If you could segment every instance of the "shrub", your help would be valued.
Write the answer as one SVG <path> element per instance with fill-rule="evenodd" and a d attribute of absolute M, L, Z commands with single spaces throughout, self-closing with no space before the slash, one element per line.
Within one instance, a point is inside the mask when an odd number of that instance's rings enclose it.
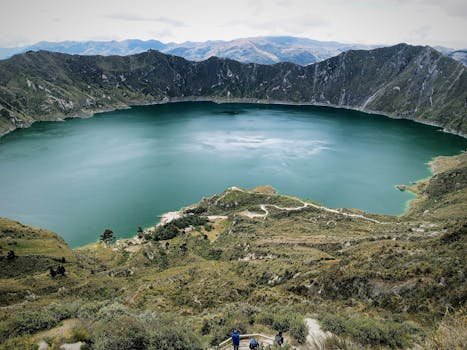
<path fill-rule="evenodd" d="M 447 315 L 440 323 L 437 329 L 428 336 L 423 347 L 426 349 L 446 350 L 455 349 L 463 349 L 467 343 L 467 327 L 465 310 L 462 309 L 452 315 Z"/>
<path fill-rule="evenodd" d="M 109 303 L 107 302 L 92 301 L 86 303 L 79 308 L 78 313 L 78 317 L 86 319 L 91 319 L 95 318 L 98 311 L 105 307 Z"/>
<path fill-rule="evenodd" d="M 155 232 L 153 233 L 152 237 L 155 241 L 171 239 L 177 236 L 179 232 L 179 230 L 175 224 L 171 222 L 163 226 L 156 228 Z"/>
<path fill-rule="evenodd" d="M 5 329 L 0 329 L 0 338 L 3 339 L 10 337 L 25 335 L 34 333 L 40 330 L 49 329 L 56 326 L 61 320 L 76 316 L 77 310 L 77 304 L 52 304 L 51 305 L 39 311 L 36 310 L 32 311 L 25 311 L 17 313 L 8 323 Z"/>
<path fill-rule="evenodd" d="M 141 350 L 146 349 L 145 337 L 142 326 L 139 324 L 132 318 L 128 316 L 118 315 L 112 321 L 107 319 L 99 324 L 91 338 L 93 345 L 93 349 L 98 350 L 105 350 L 109 349 L 116 350 L 123 350 L 128 349 Z"/>
<path fill-rule="evenodd" d="M 110 322 L 116 318 L 120 317 L 121 316 L 128 315 L 129 313 L 126 307 L 121 304 L 117 303 L 112 303 L 102 308 L 97 314 L 97 319 Z"/>
<path fill-rule="evenodd" d="M 208 218 L 204 216 L 194 215 L 187 215 L 177 219 L 176 219 L 162 226 L 157 227 L 153 235 L 153 239 L 157 241 L 162 240 L 172 239 L 178 235 L 180 231 L 187 227 L 192 226 L 201 226 L 206 224 L 209 222 Z"/>
<path fill-rule="evenodd" d="M 87 329 L 80 325 L 72 329 L 72 333 L 71 337 L 73 342 L 77 342 L 81 341 L 82 342 L 88 342 L 90 338 L 90 335 Z"/>
<path fill-rule="evenodd" d="M 32 349 L 36 349 L 39 347 L 35 343 L 32 338 L 28 337 L 17 337 L 19 338 L 14 338 L 6 340 L 6 341 L 1 343 L 0 346 L 0 350 L 17 350 Z"/>
<path fill-rule="evenodd" d="M 417 337 L 422 334 L 420 328 L 411 322 L 397 322 L 385 320 L 379 320 L 368 317 L 346 317 L 339 315 L 327 314 L 321 317 L 321 322 L 324 329 L 338 335 L 349 336 L 359 343 L 372 346 L 383 345 L 393 348 L 402 348 L 412 345 L 412 337 Z"/>
<path fill-rule="evenodd" d="M 301 315 L 291 310 L 283 309 L 279 310 L 267 310 L 260 313 L 258 315 L 256 318 L 256 322 L 269 326 L 277 331 L 288 332 L 296 339 L 298 343 L 302 344 L 306 342 L 306 337 L 308 334 L 308 329 Z"/>
<path fill-rule="evenodd" d="M 305 322 L 302 317 L 296 315 L 297 316 L 292 317 L 289 324 L 290 329 L 289 330 L 291 335 L 296 339 L 299 344 L 303 344 L 306 342 L 306 338 L 308 334 L 308 328 Z"/>
<path fill-rule="evenodd" d="M 347 329 L 346 318 L 343 317 L 339 315 L 334 315 L 326 314 L 325 316 L 320 319 L 321 323 L 323 327 L 323 328 L 332 333 L 339 335 L 345 334 Z"/>
<path fill-rule="evenodd" d="M 259 312 L 257 308 L 246 303 L 235 303 L 227 306 L 224 312 L 221 316 L 217 316 L 210 319 L 205 319 L 201 331 L 211 335 L 211 345 L 216 345 L 231 336 L 231 334 L 234 328 L 238 329 L 242 333 L 248 333 L 249 328 L 255 321 L 255 315 Z"/>
<path fill-rule="evenodd" d="M 186 213 L 190 213 L 198 215 L 205 213 L 207 210 L 207 208 L 203 206 L 198 206 L 194 208 L 192 208 L 187 210 Z"/>
<path fill-rule="evenodd" d="M 114 310 L 119 310 L 112 321 L 104 317 L 95 325 L 91 340 L 93 344 L 93 349 L 100 350 L 113 349 L 111 350 L 130 349 L 137 350 L 141 349 L 156 350 L 182 349 L 193 350 L 203 349 L 196 334 L 189 328 L 188 324 L 180 321 L 174 316 L 166 315 L 163 316 L 148 312 L 138 315 L 134 315 L 127 312 L 120 312 L 125 307 L 114 307 Z"/>
<path fill-rule="evenodd" d="M 349 340 L 345 338 L 341 338 L 337 336 L 333 335 L 333 336 L 328 337 L 323 340 L 322 344 L 317 344 L 319 345 L 319 349 L 326 350 L 360 350 L 361 346 L 356 345 L 356 344 Z"/>

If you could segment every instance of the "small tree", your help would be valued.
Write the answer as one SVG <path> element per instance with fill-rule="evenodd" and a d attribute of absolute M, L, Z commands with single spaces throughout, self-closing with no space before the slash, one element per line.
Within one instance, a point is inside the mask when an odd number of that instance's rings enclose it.
<path fill-rule="evenodd" d="M 138 226 L 137 235 L 138 238 L 140 239 L 144 238 L 144 231 L 142 227 L 140 226 Z"/>
<path fill-rule="evenodd" d="M 100 240 L 103 242 L 108 245 L 114 242 L 116 238 L 115 237 L 113 231 L 110 229 L 105 229 L 105 230 L 101 236 L 100 235 Z"/>

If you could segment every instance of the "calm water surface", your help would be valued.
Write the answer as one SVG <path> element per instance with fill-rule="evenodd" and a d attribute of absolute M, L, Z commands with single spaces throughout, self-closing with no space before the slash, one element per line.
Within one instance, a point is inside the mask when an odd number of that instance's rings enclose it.
<path fill-rule="evenodd" d="M 112 228 L 119 237 L 133 234 L 138 226 L 148 226 L 158 221 L 158 215 L 198 201 L 201 197 L 220 192 L 231 185 L 249 188 L 268 183 L 280 192 L 315 200 L 331 207 L 354 207 L 376 213 L 401 214 L 412 195 L 395 190 L 395 184 L 405 184 L 430 175 L 428 161 L 437 155 L 453 155 L 467 148 L 467 139 L 440 132 L 435 128 L 403 120 L 396 120 L 350 111 L 312 107 L 237 105 L 218 105 L 211 103 L 180 103 L 174 104 L 133 108 L 129 110 L 102 113 L 90 119 L 75 119 L 60 123 L 36 123 L 32 128 L 16 131 L 0 139 L 0 216 L 16 219 L 26 224 L 48 228 L 60 234 L 74 247 L 95 241 L 105 228 Z"/>

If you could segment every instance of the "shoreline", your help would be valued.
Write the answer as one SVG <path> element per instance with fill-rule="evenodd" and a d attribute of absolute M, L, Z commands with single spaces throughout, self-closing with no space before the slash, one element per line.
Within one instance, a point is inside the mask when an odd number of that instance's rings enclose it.
<path fill-rule="evenodd" d="M 161 100 L 157 100 L 145 102 L 134 102 L 122 103 L 113 107 L 87 111 L 83 111 L 67 115 L 57 116 L 48 120 L 34 120 L 25 127 L 17 127 L 0 132 L 0 138 L 18 129 L 27 129 L 37 122 L 46 122 L 63 121 L 76 118 L 85 119 L 94 117 L 97 114 L 115 111 L 131 109 L 132 107 L 147 106 L 152 106 L 165 104 L 189 102 L 210 102 L 218 104 L 250 104 L 280 106 L 307 106 L 324 107 L 361 112 L 372 116 L 374 115 L 386 117 L 392 119 L 407 120 L 434 127 L 440 128 L 440 131 L 462 137 L 467 139 L 467 134 L 447 129 L 436 123 L 409 117 L 402 117 L 391 113 L 367 109 L 363 107 L 357 107 L 346 105 L 338 105 L 326 103 L 310 102 L 300 102 L 277 100 L 269 100 L 253 98 L 231 98 L 208 96 L 209 97 L 195 96 L 188 96 L 184 97 L 165 97 Z"/>
<path fill-rule="evenodd" d="M 423 182 L 428 180 L 443 170 L 441 165 L 434 163 L 445 162 L 449 162 L 460 155 L 467 152 L 467 151 L 462 151 L 458 154 L 450 156 L 438 156 L 431 159 L 427 164 L 431 174 L 427 177 L 415 180 L 411 186 L 406 185 L 404 190 L 414 195 L 414 198 L 406 200 L 404 204 L 404 209 L 402 213 L 397 215 L 392 215 L 364 212 L 365 213 L 380 215 L 385 215 L 396 218 L 399 218 L 409 214 L 413 203 L 420 199 L 421 195 L 414 190 L 414 187 Z M 143 232 L 153 232 L 159 226 L 181 217 L 184 210 L 190 208 L 197 203 L 192 204 L 181 208 L 177 210 L 164 213 L 158 216 L 161 219 L 156 223 L 148 227 L 143 228 Z M 117 238 L 116 243 L 120 241 L 120 245 L 125 241 L 139 241 L 141 244 L 144 240 L 138 238 L 138 234 L 127 237 L 118 239 Z M 99 241 L 87 244 L 84 246 L 77 247 L 71 249 L 80 249 L 93 244 L 99 243 Z M 393 187 L 397 189 L 398 184 Z M 333 209 L 326 206 L 323 206 L 329 209 Z M 350 209 L 348 208 L 341 208 L 339 209 Z M 339 208 L 334 208 L 334 209 L 338 210 Z"/>
<path fill-rule="evenodd" d="M 45 122 L 64 121 L 68 119 L 83 119 L 92 118 L 97 114 L 130 109 L 133 107 L 148 106 L 153 106 L 173 103 L 196 102 L 209 102 L 219 104 L 243 104 L 262 105 L 285 106 L 307 106 L 322 107 L 355 111 L 365 113 L 370 116 L 377 115 L 394 119 L 410 120 L 419 123 L 436 127 L 441 126 L 413 119 L 394 116 L 385 113 L 347 106 L 343 106 L 306 102 L 294 102 L 275 100 L 264 100 L 249 98 L 226 98 L 188 96 L 184 97 L 165 98 L 159 101 L 148 102 L 123 105 L 113 108 L 106 108 L 90 112 L 70 115 L 59 119 L 51 120 L 36 120 L 26 128 L 19 128 L 8 131 L 4 134 L 0 134 L 0 138 L 5 135 L 13 131 L 28 128 L 37 122 Z M 431 174 L 424 178 L 414 180 L 413 185 L 408 186 L 405 190 L 415 195 L 415 197 L 405 201 L 402 213 L 388 215 L 394 217 L 401 217 L 409 213 L 413 202 L 419 198 L 419 194 L 410 189 L 419 183 L 433 177 L 437 172 L 435 163 L 440 159 L 445 158 L 451 159 L 465 152 L 466 151 L 462 151 L 458 154 L 450 156 L 439 156 L 435 157 L 426 163 Z M 152 232 L 158 226 L 169 222 L 179 217 L 181 212 L 194 204 L 178 209 L 167 212 L 159 216 L 159 221 L 147 227 L 142 227 L 144 231 Z M 70 248 L 73 249 L 81 249 L 91 245 L 99 244 L 99 240 Z M 116 241 L 132 240 L 138 235 L 132 234 L 125 237 L 120 238 Z M 444 132 L 467 138 L 467 135 L 458 134 L 444 130 L 439 130 Z M 377 213 L 369 213 L 373 214 L 382 215 Z"/>

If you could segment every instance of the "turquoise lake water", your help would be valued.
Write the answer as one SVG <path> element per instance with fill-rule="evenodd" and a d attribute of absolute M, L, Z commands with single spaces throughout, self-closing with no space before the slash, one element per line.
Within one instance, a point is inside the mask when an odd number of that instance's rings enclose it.
<path fill-rule="evenodd" d="M 96 241 L 105 228 L 111 228 L 120 238 L 134 234 L 138 226 L 148 226 L 158 222 L 158 215 L 197 202 L 201 197 L 220 192 L 231 186 L 250 188 L 265 184 L 271 185 L 281 193 L 315 200 L 331 207 L 353 207 L 376 213 L 401 214 L 412 195 L 398 191 L 394 185 L 405 184 L 431 175 L 428 163 L 435 156 L 456 154 L 467 148 L 467 139 L 440 132 L 436 128 L 404 120 L 395 120 L 379 116 L 331 108 L 257 105 L 245 104 L 177 103 L 164 105 L 137 107 L 131 109 L 98 114 L 91 119 L 73 119 L 62 122 L 35 123 L 30 129 L 18 130 L 0 138 L 0 216 L 16 219 L 26 224 L 46 228 L 61 234 L 71 246 L 77 246 Z"/>

